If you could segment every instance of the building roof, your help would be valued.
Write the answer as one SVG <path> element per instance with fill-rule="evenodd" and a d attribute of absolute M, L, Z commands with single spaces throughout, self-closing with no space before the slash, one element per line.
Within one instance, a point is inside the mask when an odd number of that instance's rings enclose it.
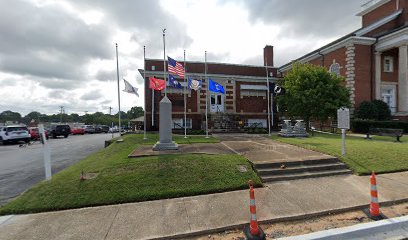
<path fill-rule="evenodd" d="M 144 122 L 144 116 L 139 117 L 134 119 L 129 120 L 132 122 Z"/>
<path fill-rule="evenodd" d="M 306 62 L 316 58 L 322 54 L 333 51 L 339 48 L 344 46 L 351 41 L 351 42 L 360 44 L 371 45 L 375 43 L 376 39 L 385 36 L 408 26 L 406 25 L 400 27 L 378 35 L 374 37 L 364 37 L 364 35 L 393 20 L 397 18 L 403 11 L 403 9 L 396 11 L 389 15 L 380 19 L 377 21 L 363 28 L 358 29 L 334 41 L 319 48 L 296 59 L 279 67 L 278 71 L 285 71 L 291 68 L 292 62 Z M 374 1 L 377 2 L 381 2 L 381 5 L 387 2 L 381 1 Z"/>

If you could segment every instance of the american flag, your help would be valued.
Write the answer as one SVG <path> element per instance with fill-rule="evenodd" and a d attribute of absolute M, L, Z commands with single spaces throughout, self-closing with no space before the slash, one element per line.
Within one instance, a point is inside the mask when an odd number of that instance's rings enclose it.
<path fill-rule="evenodd" d="M 169 73 L 175 74 L 181 77 L 182 78 L 184 78 L 185 72 L 184 68 L 182 64 L 169 57 L 168 58 L 168 69 Z"/>

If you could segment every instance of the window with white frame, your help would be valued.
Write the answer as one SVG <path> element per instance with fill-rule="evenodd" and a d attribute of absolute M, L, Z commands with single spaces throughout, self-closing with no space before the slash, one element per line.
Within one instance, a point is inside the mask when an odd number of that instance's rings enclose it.
<path fill-rule="evenodd" d="M 264 90 L 241 90 L 240 94 L 242 98 L 243 97 L 266 97 L 266 91 Z"/>
<path fill-rule="evenodd" d="M 396 86 L 394 85 L 384 85 L 382 86 L 381 87 L 381 95 L 382 99 L 389 107 L 391 111 L 391 113 L 395 113 L 396 111 Z"/>
<path fill-rule="evenodd" d="M 385 56 L 384 59 L 384 72 L 393 72 L 393 57 L 391 56 Z"/>
<path fill-rule="evenodd" d="M 184 118 L 173 118 L 172 121 L 172 128 L 175 129 L 180 129 L 184 128 Z M 191 118 L 187 118 L 186 121 L 186 127 L 187 129 L 191 129 L 192 127 L 192 120 Z"/>
<path fill-rule="evenodd" d="M 336 74 L 338 77 L 340 74 L 340 65 L 333 60 L 333 63 L 330 65 L 329 72 L 332 73 Z"/>

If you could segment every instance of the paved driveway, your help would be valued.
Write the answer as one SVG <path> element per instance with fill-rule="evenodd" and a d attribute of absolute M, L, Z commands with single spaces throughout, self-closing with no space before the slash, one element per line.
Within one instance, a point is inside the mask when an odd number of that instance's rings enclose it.
<path fill-rule="evenodd" d="M 12 198 L 19 195 L 33 185 L 45 178 L 43 158 L 43 152 L 42 145 L 38 142 L 24 147 L 19 147 L 19 144 L 7 145 L 0 145 L 0 205 L 4 204 Z M 53 174 L 77 162 L 92 153 L 104 148 L 104 141 L 111 138 L 111 134 L 90 134 L 92 135 L 74 136 L 70 136 L 67 138 L 50 139 L 49 142 L 51 150 L 52 172 Z"/>

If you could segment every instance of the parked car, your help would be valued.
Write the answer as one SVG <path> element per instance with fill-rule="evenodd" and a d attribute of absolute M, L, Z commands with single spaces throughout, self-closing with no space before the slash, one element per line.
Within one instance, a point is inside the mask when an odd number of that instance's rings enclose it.
<path fill-rule="evenodd" d="M 37 127 L 31 127 L 28 129 L 31 137 L 31 140 L 40 140 L 39 128 Z M 44 130 L 44 132 L 47 140 L 49 137 L 49 135 L 47 130 Z"/>
<path fill-rule="evenodd" d="M 108 133 L 110 128 L 108 127 L 110 126 L 104 125 L 98 125 L 97 128 L 99 132 Z"/>
<path fill-rule="evenodd" d="M 57 138 L 59 136 L 64 136 L 66 139 L 71 132 L 71 129 L 69 125 L 51 125 L 50 129 L 51 129 L 50 135 L 54 138 Z"/>
<path fill-rule="evenodd" d="M 82 126 L 85 132 L 86 133 L 91 134 L 95 133 L 95 127 L 91 125 L 86 125 Z"/>
<path fill-rule="evenodd" d="M 2 144 L 6 144 L 10 142 L 16 142 L 23 141 L 27 143 L 30 142 L 31 138 L 29 131 L 26 126 L 11 125 L 13 126 L 8 126 L 0 127 L 0 142 L 2 142 Z"/>
<path fill-rule="evenodd" d="M 81 127 L 75 127 L 71 128 L 71 134 L 74 135 L 84 135 L 85 133 L 85 129 Z"/>

